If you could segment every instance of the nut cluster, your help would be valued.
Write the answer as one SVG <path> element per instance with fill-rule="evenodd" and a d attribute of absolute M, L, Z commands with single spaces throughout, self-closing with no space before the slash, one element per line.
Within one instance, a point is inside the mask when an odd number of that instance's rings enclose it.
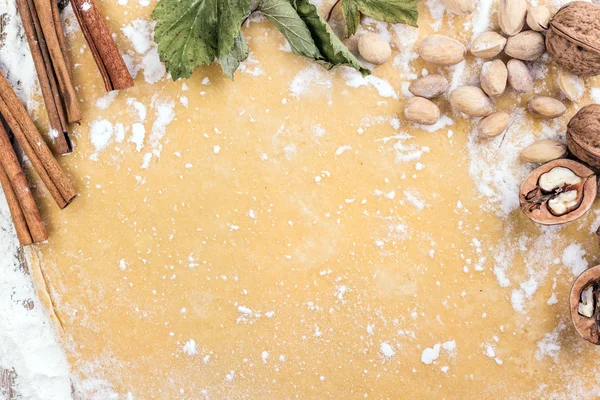
<path fill-rule="evenodd" d="M 495 111 L 493 99 L 503 95 L 508 87 L 520 94 L 532 93 L 535 83 L 526 63 L 539 59 L 547 50 L 559 66 L 557 82 L 563 97 L 573 102 L 579 102 L 584 95 L 582 76 L 600 75 L 600 5 L 576 1 L 565 5 L 553 17 L 546 6 L 528 7 L 527 0 L 498 0 L 498 22 L 501 32 L 484 32 L 472 41 L 469 50 L 472 56 L 486 60 L 481 67 L 479 85 L 458 87 L 449 94 L 450 103 L 456 111 L 471 117 L 481 117 L 476 127 L 481 137 L 494 137 L 502 134 L 509 127 L 511 116 L 503 111 Z M 566 137 L 567 145 L 555 140 L 539 140 L 521 150 L 520 159 L 525 162 L 540 164 L 522 183 L 519 196 L 521 209 L 526 216 L 535 222 L 546 225 L 563 224 L 577 219 L 589 211 L 597 195 L 598 183 L 594 170 L 600 172 L 600 105 L 592 104 L 581 109 L 569 122 Z M 573 324 L 580 335 L 591 343 L 600 344 L 600 264 L 584 272 L 576 281 L 571 291 L 570 300 Z M 440 73 L 421 77 L 410 84 L 409 91 L 415 96 L 406 102 L 404 111 L 406 119 L 414 123 L 432 125 L 440 119 L 440 108 L 431 100 L 449 91 L 448 81 Z M 465 60 L 468 50 L 462 43 L 446 36 L 432 35 L 421 41 L 418 51 L 422 59 L 431 64 L 442 67 L 455 65 Z M 527 109 L 533 116 L 552 119 L 563 116 L 567 110 L 563 102 L 555 98 L 536 94 L 527 97 Z M 441 0 L 448 12 L 462 15 L 474 12 L 473 0 Z M 569 155 L 581 161 L 566 159 Z M 502 60 L 510 58 L 507 63 Z"/>
<path fill-rule="evenodd" d="M 469 50 L 472 56 L 486 60 L 480 69 L 480 86 L 467 86 L 456 88 L 449 95 L 449 100 L 455 111 L 471 117 L 483 117 L 478 125 L 480 134 L 485 137 L 492 137 L 502 134 L 509 125 L 510 115 L 500 111 L 495 113 L 492 99 L 502 96 L 509 86 L 518 93 L 526 94 L 532 92 L 534 87 L 534 80 L 525 62 L 538 60 L 546 50 L 546 39 L 544 33 L 550 27 L 551 13 L 546 6 L 528 7 L 527 0 L 501 0 L 498 9 L 498 19 L 501 32 L 489 31 L 481 34 L 473 40 Z M 435 124 L 441 115 L 439 107 L 431 100 L 449 91 L 448 81 L 440 74 L 425 75 L 410 84 L 409 91 L 421 100 L 411 100 L 406 103 L 404 113 L 407 120 L 414 123 L 430 125 Z M 435 34 L 425 38 L 419 43 L 418 52 L 423 60 L 438 67 L 452 66 L 464 61 L 467 55 L 467 49 L 461 42 L 446 36 Z M 561 116 L 567 111 L 565 106 L 560 100 L 550 97 L 537 95 L 529 97 L 527 109 L 534 115 L 543 118 L 556 118 Z M 559 84 L 565 97 L 573 101 L 578 101 L 582 95 L 578 78 L 564 70 L 559 77 Z M 469 0 L 443 0 L 443 4 L 449 12 L 462 15 L 469 14 L 474 11 L 473 2 Z M 507 56 L 511 59 L 506 63 L 499 56 Z"/>

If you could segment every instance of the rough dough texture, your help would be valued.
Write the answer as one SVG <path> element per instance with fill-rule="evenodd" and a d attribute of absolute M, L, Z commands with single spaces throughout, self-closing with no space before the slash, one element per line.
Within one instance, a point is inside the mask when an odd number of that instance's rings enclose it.
<path fill-rule="evenodd" d="M 596 214 L 592 212 L 576 223 L 554 231 L 542 231 L 517 211 L 503 218 L 490 211 L 470 174 L 468 146 L 485 146 L 490 142 L 468 143 L 472 125 L 461 118 L 435 132 L 425 132 L 397 118 L 403 108 L 401 84 L 414 78 L 402 77 L 391 61 L 375 72 L 389 81 L 400 99 L 382 98 L 372 86 L 349 87 L 345 70 L 327 71 L 280 49 L 284 38 L 265 20 L 244 28 L 255 61 L 230 82 L 215 66 L 204 68 L 187 81 L 146 84 L 140 71 L 134 88 L 119 92 L 105 110 L 95 104 L 105 94 L 88 50 L 78 52 L 83 43 L 78 32 L 72 54 L 85 118 L 76 130 L 74 155 L 61 158 L 81 196 L 61 213 L 40 186 L 36 188 L 51 239 L 27 255 L 38 286 L 62 329 L 63 342 L 72 365 L 76 389 L 89 398 L 181 399 L 384 398 L 505 398 L 547 398 L 557 393 L 585 398 L 598 391 L 596 375 L 599 365 L 596 349 L 582 341 L 572 329 L 568 313 L 568 290 L 576 277 L 560 259 L 567 244 L 581 242 L 591 264 L 597 251 L 589 231 Z M 132 49 L 118 28 L 138 17 L 149 18 L 150 8 L 124 10 L 107 1 L 103 6 L 124 52 Z M 126 129 L 122 143 L 115 133 L 103 150 L 91 141 L 90 126 L 105 119 Z M 142 123 L 147 133 L 139 152 L 131 139 L 131 125 Z M 175 117 L 162 131 L 156 112 L 167 113 L 172 103 Z M 133 102 L 145 103 L 148 117 L 141 122 Z M 423 4 L 421 37 L 427 34 L 427 9 Z M 508 257 L 504 280 L 497 275 L 503 257 Z M 299 76 L 306 76 L 304 92 L 292 83 Z M 447 100 L 441 100 L 442 114 L 451 115 Z"/>

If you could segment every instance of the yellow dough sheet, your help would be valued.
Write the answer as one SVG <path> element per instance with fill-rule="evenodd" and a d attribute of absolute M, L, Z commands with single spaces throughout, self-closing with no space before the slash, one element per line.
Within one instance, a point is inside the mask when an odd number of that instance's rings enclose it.
<path fill-rule="evenodd" d="M 514 121 L 504 137 L 488 140 L 476 137 L 474 121 L 453 113 L 445 96 L 437 100 L 444 115 L 438 124 L 428 129 L 408 123 L 401 115 L 409 82 L 427 72 L 442 72 L 453 85 L 477 84 L 481 61 L 468 55 L 466 64 L 438 69 L 417 59 L 415 43 L 436 30 L 468 45 L 474 33 L 494 28 L 496 4 L 484 1 L 471 17 L 450 16 L 433 0 L 420 4 L 420 29 L 365 20 L 361 29 L 382 33 L 393 45 L 393 58 L 366 79 L 347 67 L 328 71 L 290 52 L 281 34 L 266 20 L 254 17 L 242 30 L 252 52 L 232 82 L 215 66 L 200 68 L 189 80 L 173 82 L 155 62 L 156 49 L 150 40 L 152 3 L 146 7 L 133 1 L 100 3 L 127 61 L 137 72 L 134 88 L 107 95 L 89 52 L 69 12 L 66 22 L 84 119 L 73 135 L 75 153 L 60 159 L 80 194 L 70 207 L 60 212 L 40 184 L 36 189 L 51 239 L 27 254 L 41 296 L 55 317 L 73 371 L 75 390 L 85 399 L 242 399 L 399 398 L 478 399 L 596 398 L 600 392 L 598 349 L 580 339 L 569 322 L 568 292 L 577 272 L 597 261 L 598 247 L 591 232 L 597 224 L 597 206 L 579 221 L 561 227 L 541 228 L 519 213 L 516 187 L 534 166 L 518 161 L 518 151 L 538 138 L 561 138 L 568 120 L 582 104 L 568 103 L 567 115 L 552 121 L 535 120 L 523 108 L 526 97 L 509 90 L 494 107 L 510 111 Z M 533 65 L 536 92 L 559 97 L 554 66 L 548 57 Z M 595 80 L 586 80 L 585 104 L 589 103 Z"/>

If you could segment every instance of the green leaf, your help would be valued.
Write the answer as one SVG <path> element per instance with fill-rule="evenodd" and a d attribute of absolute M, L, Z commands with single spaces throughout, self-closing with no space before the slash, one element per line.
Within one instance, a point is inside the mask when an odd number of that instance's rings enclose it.
<path fill-rule="evenodd" d="M 303 56 L 317 60 L 322 58 L 320 52 L 315 43 L 308 28 L 305 23 L 300 17 L 292 3 L 288 0 L 263 0 L 259 5 L 258 10 L 262 12 L 281 32 L 289 43 L 293 53 L 298 55 Z"/>
<path fill-rule="evenodd" d="M 242 36 L 241 31 L 235 41 L 234 45 L 230 53 L 219 57 L 219 62 L 224 73 L 231 79 L 233 79 L 233 74 L 238 68 L 241 62 L 245 60 L 248 56 L 248 47 Z"/>
<path fill-rule="evenodd" d="M 302 18 L 312 35 L 314 41 L 322 56 L 322 60 L 316 60 L 326 68 L 329 69 L 339 65 L 344 65 L 352 67 L 360 71 L 363 76 L 370 74 L 370 71 L 362 66 L 361 62 L 353 55 L 332 30 L 328 24 L 320 17 L 315 6 L 311 4 L 308 0 L 295 0 L 295 4 L 298 15 Z"/>
<path fill-rule="evenodd" d="M 250 0 L 163 0 L 158 3 L 151 17 L 157 22 L 155 29 L 155 40 L 158 44 L 158 49 L 161 60 L 165 62 L 167 69 L 175 80 L 181 77 L 187 78 L 198 66 L 211 63 L 217 58 L 226 57 L 232 52 L 241 29 L 242 22 L 250 13 Z"/>
<path fill-rule="evenodd" d="M 361 13 L 374 19 L 390 23 L 404 23 L 416 27 L 418 20 L 418 11 L 417 6 L 420 0 L 341 0 L 342 7 L 346 24 L 345 29 L 346 36 L 354 35 L 360 23 Z"/>
<path fill-rule="evenodd" d="M 248 57 L 248 48 L 241 34 L 241 24 L 251 14 L 250 5 L 256 3 L 256 9 L 264 13 L 285 36 L 295 54 L 309 58 L 329 69 L 339 65 L 347 65 L 357 69 L 364 75 L 369 73 L 346 47 L 319 15 L 315 7 L 305 0 L 160 0 L 151 17 L 156 21 L 155 36 L 160 57 L 174 80 L 189 77 L 197 67 L 219 60 L 224 73 L 231 78 L 243 60 Z"/>

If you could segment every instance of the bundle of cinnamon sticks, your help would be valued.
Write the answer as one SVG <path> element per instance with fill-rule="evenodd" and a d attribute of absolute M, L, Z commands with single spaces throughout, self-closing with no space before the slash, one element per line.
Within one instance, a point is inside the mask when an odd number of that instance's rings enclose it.
<path fill-rule="evenodd" d="M 73 151 L 68 135 L 68 123 L 77 122 L 82 118 L 73 82 L 67 51 L 67 46 L 57 4 L 53 1 L 35 0 L 16 0 L 18 8 L 34 62 L 51 129 L 55 130 L 55 148 L 61 155 Z"/>
<path fill-rule="evenodd" d="M 79 121 L 81 116 L 71 68 L 65 36 L 56 0 L 16 0 L 17 6 L 24 28 L 34 62 L 51 129 L 56 131 L 54 143 L 57 153 L 66 154 L 73 150 L 68 134 L 68 124 Z M 93 0 L 72 0 L 73 9 L 108 91 L 121 89 L 133 86 L 133 80 L 123 60 L 103 18 Z"/>
<path fill-rule="evenodd" d="M 48 234 L 21 166 L 4 125 L 9 127 L 43 183 L 59 207 L 63 209 L 75 198 L 76 193 L 71 183 L 54 156 L 6 78 L 0 72 L 0 160 L 0 182 L 11 213 L 20 243 L 25 246 L 47 240 Z M 79 121 L 82 117 L 76 91 L 65 37 L 56 0 L 16 0 L 17 5 L 32 54 L 51 128 L 56 134 L 52 135 L 56 151 L 61 154 L 69 153 L 73 150 L 68 134 L 68 124 Z M 122 89 L 133 86 L 133 80 L 100 13 L 93 0 L 71 0 L 74 11 L 104 81 L 107 91 Z"/>
<path fill-rule="evenodd" d="M 18 141 L 28 159 L 53 198 L 61 209 L 65 208 L 75 198 L 76 193 L 71 183 L 55 158 L 4 75 L 0 74 L 0 114 Z M 27 245 L 46 240 L 48 236 L 29 186 L 6 132 L 0 123 L 0 181 L 17 231 L 17 235 L 22 245 Z"/>

